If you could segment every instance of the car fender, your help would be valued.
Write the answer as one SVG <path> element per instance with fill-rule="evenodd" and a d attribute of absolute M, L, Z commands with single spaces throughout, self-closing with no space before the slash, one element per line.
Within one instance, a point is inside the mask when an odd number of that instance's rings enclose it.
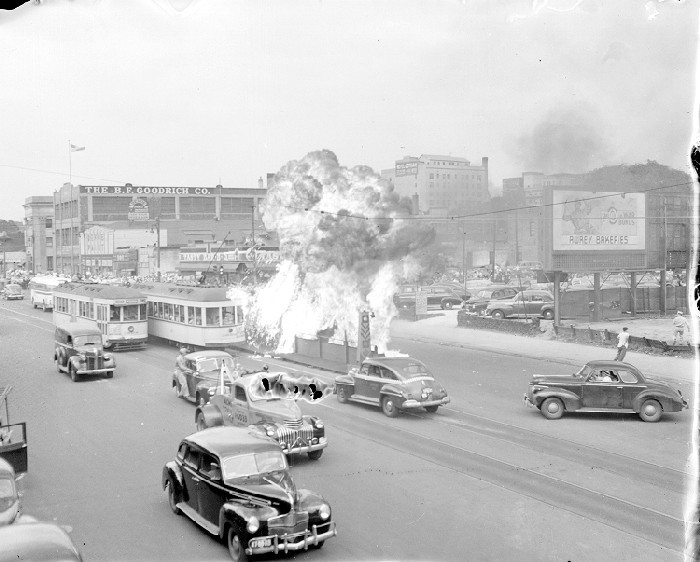
<path fill-rule="evenodd" d="M 348 374 L 344 374 L 346 375 L 340 375 L 335 378 L 335 383 L 338 384 L 344 384 L 354 386 L 354 380 L 352 376 Z"/>
<path fill-rule="evenodd" d="M 652 390 L 642 391 L 634 398 L 632 405 L 634 411 L 638 413 L 641 409 L 641 406 L 645 400 L 650 399 L 657 400 L 661 405 L 663 411 L 680 411 L 682 408 L 682 403 L 680 397 L 669 392 L 668 393 L 658 389 L 654 389 Z"/>
<path fill-rule="evenodd" d="M 200 412 L 203 416 L 207 427 L 221 426 L 224 425 L 224 418 L 222 412 L 215 406 L 211 404 L 206 404 L 206 405 L 198 407 L 195 412 L 195 425 L 199 416 Z"/>
<path fill-rule="evenodd" d="M 75 370 L 79 370 L 80 368 L 80 356 L 76 354 L 76 355 L 71 356 L 68 360 L 68 364 L 66 366 L 67 368 L 69 364 L 73 366 Z"/>
<path fill-rule="evenodd" d="M 319 514 L 321 507 L 325 504 L 331 506 L 324 499 L 322 496 L 308 489 L 298 489 L 299 504 L 301 508 L 309 513 L 309 519 L 310 523 L 322 523 L 332 520 L 332 508 L 331 511 L 331 517 L 325 520 L 322 520 Z"/>
<path fill-rule="evenodd" d="M 184 485 L 184 483 L 181 470 L 178 464 L 174 461 L 169 461 L 164 467 L 162 473 L 162 488 L 165 489 L 167 480 L 173 482 L 173 486 L 176 499 L 178 499 L 182 496 Z"/>
<path fill-rule="evenodd" d="M 230 501 L 223 504 L 220 511 L 219 522 L 219 534 L 220 538 L 224 538 L 225 529 L 228 524 L 245 537 L 247 542 L 248 533 L 246 527 L 247 523 L 252 517 L 256 517 L 260 521 L 266 521 L 273 517 L 279 516 L 279 511 L 275 508 L 271 506 L 252 506 L 234 501 Z"/>
<path fill-rule="evenodd" d="M 565 409 L 571 411 L 580 409 L 582 407 L 581 398 L 573 392 L 559 389 L 550 389 L 537 392 L 534 396 L 535 404 L 537 408 L 540 408 L 543 401 L 548 398 L 552 398 L 552 397 L 561 399 L 565 406 Z"/>

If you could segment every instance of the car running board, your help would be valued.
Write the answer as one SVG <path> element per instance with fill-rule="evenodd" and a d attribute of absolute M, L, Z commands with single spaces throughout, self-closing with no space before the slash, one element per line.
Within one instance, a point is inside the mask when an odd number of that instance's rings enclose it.
<path fill-rule="evenodd" d="M 219 536 L 219 527 L 208 521 L 197 512 L 190 506 L 186 502 L 181 502 L 176 505 L 180 510 L 208 532 L 213 535 Z"/>
<path fill-rule="evenodd" d="M 360 395 L 350 395 L 349 400 L 356 402 L 368 404 L 377 406 L 378 404 L 379 406 L 379 399 L 365 397 Z"/>

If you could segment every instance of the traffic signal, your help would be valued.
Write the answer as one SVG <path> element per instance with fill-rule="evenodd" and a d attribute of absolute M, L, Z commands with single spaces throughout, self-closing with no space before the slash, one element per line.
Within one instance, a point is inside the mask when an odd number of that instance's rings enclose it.
<path fill-rule="evenodd" d="M 224 267 L 222 264 L 219 269 L 219 274 L 222 275 L 224 274 Z"/>

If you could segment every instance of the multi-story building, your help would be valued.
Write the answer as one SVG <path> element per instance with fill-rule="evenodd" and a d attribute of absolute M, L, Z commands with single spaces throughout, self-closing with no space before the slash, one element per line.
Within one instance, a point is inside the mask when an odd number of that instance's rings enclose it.
<path fill-rule="evenodd" d="M 481 165 L 473 165 L 465 158 L 451 156 L 423 154 L 419 157 L 407 156 L 395 162 L 393 174 L 387 170 L 382 171 L 383 178 L 392 180 L 397 193 L 409 197 L 418 196 L 418 205 L 420 213 L 428 213 L 432 209 L 465 209 L 488 202 L 490 198 L 488 187 L 488 158 L 483 156 Z"/>
<path fill-rule="evenodd" d="M 179 252 L 185 247 L 190 254 L 193 248 L 224 246 L 249 247 L 254 244 L 270 245 L 270 236 L 265 230 L 259 215 L 259 206 L 267 192 L 260 179 L 257 188 L 193 187 L 161 187 L 125 185 L 121 186 L 90 186 L 65 184 L 55 192 L 52 201 L 54 236 L 54 270 L 63 273 L 86 273 L 137 274 L 175 271 L 180 265 Z M 221 273 L 240 271 L 240 263 L 222 263 L 217 264 Z"/>
<path fill-rule="evenodd" d="M 35 196 L 26 198 L 23 206 L 25 210 L 24 227 L 24 235 L 27 261 L 26 270 L 41 273 L 54 270 L 54 238 L 53 219 L 54 213 L 53 196 Z"/>

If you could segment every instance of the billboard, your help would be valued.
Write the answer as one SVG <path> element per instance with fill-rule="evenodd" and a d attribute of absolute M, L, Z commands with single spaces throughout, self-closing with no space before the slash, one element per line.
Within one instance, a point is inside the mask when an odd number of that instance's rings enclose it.
<path fill-rule="evenodd" d="M 552 251 L 625 250 L 645 250 L 645 195 L 640 193 L 622 193 L 552 190 Z"/>
<path fill-rule="evenodd" d="M 411 161 L 409 162 L 397 162 L 395 165 L 395 175 L 398 177 L 412 175 L 416 176 L 418 173 L 418 161 Z"/>

